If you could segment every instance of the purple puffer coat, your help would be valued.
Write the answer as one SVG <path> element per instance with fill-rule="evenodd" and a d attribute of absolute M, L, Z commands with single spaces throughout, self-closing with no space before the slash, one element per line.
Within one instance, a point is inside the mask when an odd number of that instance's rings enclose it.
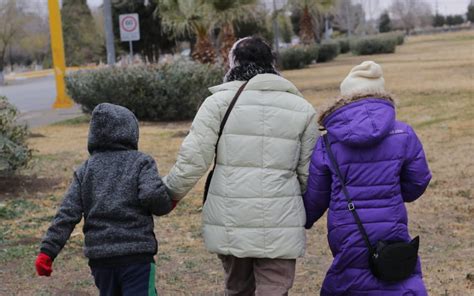
<path fill-rule="evenodd" d="M 372 244 L 379 240 L 396 241 L 410 241 L 407 224 L 407 211 L 404 203 L 414 201 L 423 194 L 431 178 L 421 143 L 410 125 L 395 120 L 395 110 L 393 102 L 388 96 L 384 98 L 367 98 L 350 100 L 326 113 L 320 121 L 328 131 L 330 143 L 358 213 L 365 227 Z M 329 207 L 327 222 L 329 243 L 334 259 L 322 286 L 321 295 L 381 296 L 428 295 L 422 279 L 420 262 L 418 262 L 415 273 L 409 279 L 396 283 L 388 283 L 380 281 L 371 274 L 368 265 L 368 251 L 352 215 L 348 209 L 346 200 L 341 190 L 341 185 L 336 176 L 325 149 L 324 141 L 320 137 L 312 156 L 307 192 L 304 197 L 307 219 L 306 228 L 310 229 Z"/>

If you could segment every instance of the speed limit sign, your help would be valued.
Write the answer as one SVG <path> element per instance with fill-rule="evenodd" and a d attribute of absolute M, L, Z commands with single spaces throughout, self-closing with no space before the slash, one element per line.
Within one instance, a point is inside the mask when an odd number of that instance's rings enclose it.
<path fill-rule="evenodd" d="M 123 14 L 119 16 L 120 33 L 120 37 L 122 42 L 131 41 L 136 41 L 140 40 L 139 15 L 135 13 L 136 14 Z"/>

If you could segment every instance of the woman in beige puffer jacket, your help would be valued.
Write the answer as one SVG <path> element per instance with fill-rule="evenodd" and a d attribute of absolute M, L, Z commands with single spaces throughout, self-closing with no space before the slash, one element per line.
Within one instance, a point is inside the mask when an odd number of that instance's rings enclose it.
<path fill-rule="evenodd" d="M 213 161 L 220 124 L 232 99 L 244 82 L 248 82 L 231 112 L 218 144 L 217 164 L 203 210 L 203 234 L 206 247 L 210 252 L 219 254 L 226 272 L 226 295 L 251 295 L 256 291 L 258 295 L 285 295 L 293 284 L 295 259 L 305 254 L 305 212 L 302 199 L 308 176 L 308 166 L 318 133 L 314 109 L 291 82 L 281 77 L 274 69 L 274 57 L 269 46 L 260 39 L 251 37 L 239 40 L 234 46 L 229 57 L 230 69 L 225 78 L 226 83 L 210 88 L 212 95 L 205 100 L 194 120 L 189 134 L 182 144 L 176 163 L 164 181 L 176 201 L 185 196 L 197 182 L 207 172 Z"/>

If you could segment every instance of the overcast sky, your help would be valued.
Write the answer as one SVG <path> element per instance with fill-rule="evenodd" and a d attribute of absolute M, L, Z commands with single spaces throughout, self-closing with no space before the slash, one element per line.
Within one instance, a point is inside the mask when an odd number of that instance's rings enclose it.
<path fill-rule="evenodd" d="M 440 13 L 445 15 L 454 14 L 465 14 L 467 11 L 467 7 L 471 0 L 424 0 L 431 4 L 433 9 L 433 13 L 435 12 L 436 2 L 438 3 L 438 9 Z M 377 15 L 386 8 L 390 6 L 392 0 L 371 0 L 373 6 L 377 8 L 377 12 L 373 12 Z M 96 7 L 103 3 L 103 0 L 88 0 L 89 5 Z M 370 2 L 367 0 L 353 0 L 353 2 Z M 278 2 L 284 2 L 281 0 L 275 0 Z M 266 0 L 270 2 L 272 0 Z"/>

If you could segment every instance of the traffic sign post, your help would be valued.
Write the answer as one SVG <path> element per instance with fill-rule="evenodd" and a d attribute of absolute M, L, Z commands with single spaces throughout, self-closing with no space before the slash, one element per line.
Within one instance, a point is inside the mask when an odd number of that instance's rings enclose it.
<path fill-rule="evenodd" d="M 120 37 L 122 42 L 129 42 L 130 52 L 130 60 L 132 60 L 133 54 L 133 41 L 137 41 L 140 40 L 139 15 L 136 13 L 132 14 L 125 14 L 119 15 Z"/>

